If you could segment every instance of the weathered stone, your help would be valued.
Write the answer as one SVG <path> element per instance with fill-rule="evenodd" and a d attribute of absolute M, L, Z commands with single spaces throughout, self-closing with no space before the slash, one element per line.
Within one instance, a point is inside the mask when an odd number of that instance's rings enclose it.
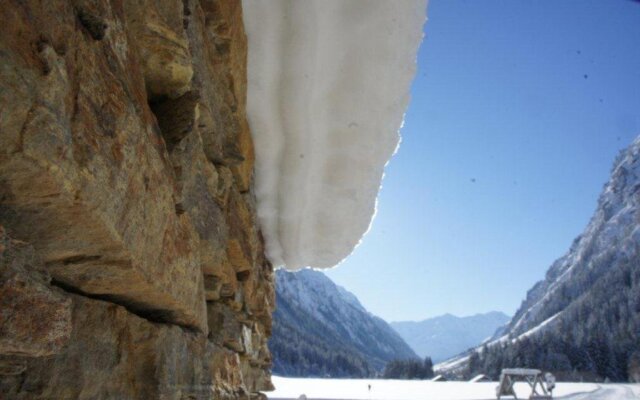
<path fill-rule="evenodd" d="M 215 388 L 217 396 L 215 399 L 222 398 L 226 395 L 235 393 L 238 398 L 246 397 L 246 389 L 244 385 L 243 375 L 241 368 L 239 355 L 235 352 L 225 349 L 218 349 L 214 354 L 213 365 L 213 381 L 217 383 Z"/>
<path fill-rule="evenodd" d="M 228 306 L 236 313 L 240 313 L 240 311 L 242 311 L 244 304 L 241 300 L 229 300 L 231 301 L 227 301 Z M 236 299 L 241 296 L 241 292 L 236 292 Z"/>
<path fill-rule="evenodd" d="M 236 273 L 246 271 L 251 269 L 255 263 L 259 244 L 257 229 L 252 228 L 256 226 L 256 218 L 250 211 L 246 201 L 242 194 L 232 188 L 229 195 L 227 210 L 227 223 L 230 228 L 227 243 L 227 256 Z M 240 229 L 244 226 L 251 227 L 247 229 Z"/>
<path fill-rule="evenodd" d="M 271 381 L 271 376 L 267 369 L 255 368 L 259 365 L 254 363 L 246 357 L 241 360 L 243 375 L 248 392 L 255 393 L 262 391 L 271 391 L 275 389 Z"/>
<path fill-rule="evenodd" d="M 193 75 L 192 60 L 189 51 L 189 44 L 183 28 L 183 4 L 178 1 L 145 0 L 145 1 L 124 1 L 126 20 L 128 27 L 129 38 L 141 58 L 147 92 L 151 99 L 160 99 L 164 97 L 176 98 L 188 91 Z"/>
<path fill-rule="evenodd" d="M 261 323 L 267 337 L 271 334 L 271 315 L 275 306 L 275 293 L 273 283 L 273 269 L 270 263 L 266 259 L 261 258 L 248 279 L 242 283 L 245 305 L 247 312 L 251 314 L 253 318 Z"/>
<path fill-rule="evenodd" d="M 241 124 L 240 130 L 238 134 L 238 150 L 242 157 L 242 162 L 232 165 L 231 169 L 235 178 L 239 191 L 243 193 L 247 192 L 250 188 L 252 182 L 253 166 L 255 162 L 255 155 L 250 131 L 247 123 L 245 119 Z"/>
<path fill-rule="evenodd" d="M 206 300 L 209 301 L 215 301 L 220 299 L 221 293 L 222 285 L 218 277 L 211 275 L 204 275 L 205 292 Z"/>
<path fill-rule="evenodd" d="M 220 187 L 220 177 L 218 171 L 204 156 L 201 137 L 198 130 L 194 130 L 185 135 L 171 150 L 171 160 L 177 179 L 177 199 L 190 219 L 197 235 L 201 267 L 204 273 L 211 275 L 224 276 L 222 271 L 226 258 L 223 249 L 228 230 L 224 217 L 224 205 L 218 201 Z"/>
<path fill-rule="evenodd" d="M 254 161 L 253 147 L 246 119 L 246 70 L 247 44 L 242 24 L 229 23 L 232 21 L 242 21 L 242 11 L 240 1 L 201 0 L 194 8 L 199 8 L 201 12 L 195 13 L 188 20 L 187 30 L 189 37 L 195 39 L 190 41 L 190 50 L 194 58 L 194 82 L 213 96 L 204 100 L 199 124 L 207 157 L 214 163 L 233 167 L 234 176 L 241 192 L 247 191 L 250 185 Z M 203 79 L 211 74 L 219 78 L 210 80 Z M 216 61 L 209 64 L 202 61 L 211 59 Z"/>
<path fill-rule="evenodd" d="M 154 127 L 153 117 L 148 107 L 138 56 L 129 50 L 122 14 L 104 5 L 101 17 L 110 22 L 109 34 L 98 42 L 78 28 L 76 10 L 66 1 L 53 1 L 44 7 L 32 2 L 11 2 L 2 6 L 2 21 L 11 21 L 0 29 L 0 111 L 0 176 L 1 220 L 18 238 L 33 244 L 54 279 L 83 292 L 111 296 L 117 301 L 138 309 L 159 312 L 171 321 L 199 329 L 207 329 L 200 266 L 190 238 L 190 224 L 175 214 L 173 174 Z"/>
<path fill-rule="evenodd" d="M 14 356 L 6 356 L 0 355 L 0 376 L 5 375 L 18 375 L 24 372 L 27 367 L 26 360 L 22 358 L 16 358 L 14 354 Z"/>
<path fill-rule="evenodd" d="M 214 399 L 216 393 L 232 397 L 236 391 L 246 391 L 238 362 L 233 362 L 238 356 L 209 342 L 205 336 L 171 325 L 151 323 L 128 312 L 122 307 L 110 303 L 71 295 L 73 302 L 73 333 L 65 349 L 55 357 L 16 359 L 26 361 L 27 369 L 21 376 L 0 376 L 0 392 L 12 399 L 74 399 L 78 398 L 95 399 L 175 399 L 188 398 L 199 399 Z"/>
<path fill-rule="evenodd" d="M 0 221 L 15 237 L 29 244 L 1 242 L 2 260 L 8 260 L 5 250 L 12 246 L 10 269 L 0 265 L 0 393 L 11 399 L 77 398 L 246 399 L 270 388 L 270 356 L 266 346 L 273 307 L 273 271 L 266 259 L 255 212 L 255 198 L 252 191 L 253 145 L 246 118 L 246 46 L 240 1 L 200 0 L 82 0 L 41 2 L 9 0 L 0 9 L 0 107 Z"/>
<path fill-rule="evenodd" d="M 235 291 L 234 287 L 227 283 L 223 283 L 221 287 L 220 296 L 223 298 L 231 298 L 235 295 Z"/>
<path fill-rule="evenodd" d="M 0 355 L 48 356 L 57 353 L 67 342 L 71 334 L 71 303 L 69 299 L 48 285 L 48 276 L 35 268 L 34 253 L 29 245 L 10 240 L 0 225 Z M 9 375 L 9 370 L 15 371 L 14 364 L 7 362 L 0 369 Z"/>
<path fill-rule="evenodd" d="M 248 326 L 244 324 L 242 326 L 242 340 L 244 351 L 244 352 L 248 354 L 252 354 L 253 352 L 252 330 L 249 326 Z"/>
<path fill-rule="evenodd" d="M 236 314 L 231 307 L 223 303 L 215 302 L 208 302 L 207 304 L 209 327 L 209 339 L 213 342 L 219 345 L 224 346 L 239 353 L 243 353 L 245 349 L 243 341 L 243 326 L 240 321 L 236 318 Z"/>

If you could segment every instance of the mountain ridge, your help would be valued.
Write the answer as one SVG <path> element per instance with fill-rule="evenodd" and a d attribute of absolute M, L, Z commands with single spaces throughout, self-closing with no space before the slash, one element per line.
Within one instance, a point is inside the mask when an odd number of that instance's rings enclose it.
<path fill-rule="evenodd" d="M 383 320 L 367 311 L 355 296 L 344 288 L 335 284 L 323 273 L 308 269 L 293 273 L 281 270 L 276 271 L 276 309 L 274 316 L 273 333 L 269 343 L 273 358 L 273 370 L 276 375 L 296 376 L 369 377 L 381 372 L 387 362 L 397 358 L 416 358 L 418 357 L 396 332 Z"/>
<path fill-rule="evenodd" d="M 545 307 L 550 297 L 557 296 L 558 290 L 562 290 L 562 284 L 586 269 L 590 269 L 600 275 L 606 272 L 623 258 L 630 258 L 637 253 L 637 248 L 640 243 L 640 226 L 637 222 L 640 215 L 640 196 L 638 195 L 640 187 L 640 135 L 630 146 L 619 154 L 614 162 L 610 180 L 606 183 L 598 200 L 598 205 L 594 214 L 584 232 L 575 238 L 568 252 L 554 262 L 548 270 L 544 279 L 538 282 L 530 289 L 508 328 L 511 334 L 520 334 L 531 329 L 561 311 Z M 578 297 L 581 293 L 569 293 L 568 297 L 573 298 Z M 594 270 L 601 266 L 599 271 Z"/>
<path fill-rule="evenodd" d="M 614 161 L 610 177 L 598 199 L 596 210 L 582 234 L 578 235 L 567 252 L 552 264 L 541 281 L 537 282 L 527 293 L 525 298 L 504 332 L 495 335 L 487 345 L 438 365 L 440 371 L 456 375 L 470 375 L 481 372 L 495 377 L 501 368 L 509 366 L 527 366 L 549 370 L 566 379 L 610 380 L 623 381 L 640 378 L 640 267 L 640 135 Z"/>
<path fill-rule="evenodd" d="M 481 343 L 485 340 L 491 338 L 496 331 L 510 320 L 510 316 L 498 311 L 485 312 L 467 316 L 459 317 L 449 313 L 419 321 L 395 321 L 390 323 L 391 327 L 402 337 L 419 356 L 423 357 L 430 356 L 436 362 L 444 360 Z"/>

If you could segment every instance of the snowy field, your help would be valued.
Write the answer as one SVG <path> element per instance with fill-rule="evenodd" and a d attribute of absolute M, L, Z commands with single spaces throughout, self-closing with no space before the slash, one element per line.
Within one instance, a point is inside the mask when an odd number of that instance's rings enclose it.
<path fill-rule="evenodd" d="M 465 382 L 445 382 L 355 379 L 322 379 L 300 378 L 286 378 L 273 376 L 273 380 L 276 390 L 268 394 L 269 399 L 298 399 L 303 393 L 310 400 L 324 399 L 367 400 L 487 400 L 496 398 L 495 393 L 496 382 L 469 383 Z M 554 392 L 554 399 L 571 400 L 623 400 L 640 399 L 640 385 L 617 384 L 566 383 L 559 382 Z M 525 383 L 516 385 L 516 391 L 520 399 L 527 399 L 530 391 Z M 512 399 L 507 395 L 504 399 Z M 367 385 L 371 385 L 370 392 Z"/>

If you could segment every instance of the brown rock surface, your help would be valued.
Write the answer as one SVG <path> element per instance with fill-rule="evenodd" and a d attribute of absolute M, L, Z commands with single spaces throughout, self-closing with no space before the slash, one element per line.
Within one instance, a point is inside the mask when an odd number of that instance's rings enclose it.
<path fill-rule="evenodd" d="M 272 269 L 265 257 L 252 193 L 253 146 L 246 118 L 246 45 L 240 0 L 77 0 L 27 1 L 7 0 L 0 9 L 0 175 L 0 222 L 14 240 L 2 233 L 0 272 L 0 392 L 15 398 L 141 398 L 247 398 L 271 387 L 267 344 L 274 301 Z"/>
<path fill-rule="evenodd" d="M 128 312 L 120 306 L 75 295 L 69 295 L 73 302 L 73 333 L 66 347 L 56 357 L 40 358 L 25 358 L 27 368 L 24 374 L 0 377 L 0 391 L 13 399 L 177 399 L 188 398 L 201 399 L 220 398 L 214 395 L 234 397 L 246 393 L 237 355 L 210 342 L 204 336 L 174 325 L 152 323 Z"/>
<path fill-rule="evenodd" d="M 49 278 L 45 272 L 36 269 L 33 249 L 24 243 L 9 239 L 3 229 L 0 225 L 0 354 L 35 356 L 47 356 L 57 353 L 68 340 L 71 334 L 71 301 L 57 290 L 49 286 Z"/>
<path fill-rule="evenodd" d="M 139 308 L 161 312 L 171 321 L 199 329 L 206 329 L 205 309 L 201 301 L 203 290 L 198 258 L 192 247 L 190 224 L 174 213 L 175 179 L 153 115 L 149 109 L 139 63 L 141 57 L 133 52 L 123 28 L 126 21 L 119 10 L 104 5 L 88 12 L 100 14 L 108 27 L 104 38 L 98 41 L 86 32 L 77 15 L 84 5 L 73 6 L 67 1 L 51 1 L 46 8 L 35 2 L 4 4 L 2 21 L 12 21 L 0 29 L 1 62 L 0 83 L 2 88 L 0 128 L 0 172 L 2 205 L 0 220 L 16 237 L 32 243 L 55 279 L 86 293 L 111 296 Z"/>

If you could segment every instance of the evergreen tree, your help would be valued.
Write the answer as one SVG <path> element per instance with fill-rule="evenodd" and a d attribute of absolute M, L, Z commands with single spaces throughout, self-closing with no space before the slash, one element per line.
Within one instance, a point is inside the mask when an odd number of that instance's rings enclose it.
<path fill-rule="evenodd" d="M 434 376 L 433 367 L 433 363 L 430 357 L 426 357 L 424 361 L 417 359 L 393 360 L 387 363 L 383 373 L 383 378 L 388 379 L 429 379 Z"/>
<path fill-rule="evenodd" d="M 427 356 L 424 361 L 423 368 L 424 374 L 424 378 L 429 379 L 430 379 L 434 377 L 433 364 L 431 357 Z"/>

